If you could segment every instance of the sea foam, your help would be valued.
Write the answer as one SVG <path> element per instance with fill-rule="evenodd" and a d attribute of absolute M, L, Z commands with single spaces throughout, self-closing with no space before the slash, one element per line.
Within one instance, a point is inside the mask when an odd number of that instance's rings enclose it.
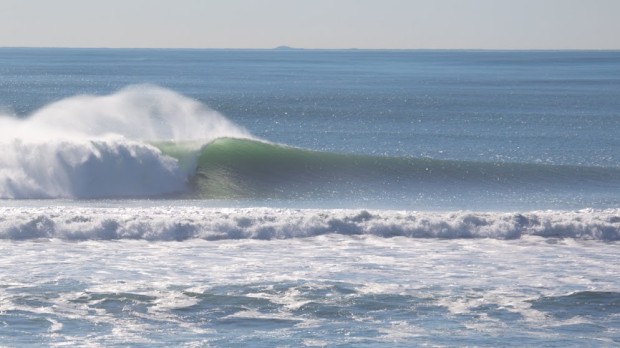
<path fill-rule="evenodd" d="M 116 93 L 105 96 L 75 96 L 47 105 L 26 118 L 18 118 L 12 115 L 0 115 L 0 198 L 78 198 L 159 195 L 183 190 L 188 176 L 192 170 L 191 166 L 178 167 L 178 160 L 162 154 L 160 150 L 149 144 L 164 141 L 185 142 L 198 148 L 202 145 L 221 137 L 250 138 L 249 133 L 199 102 L 166 89 L 149 85 L 129 86 Z"/>
<path fill-rule="evenodd" d="M 620 240 L 620 210 L 536 211 L 522 213 L 457 211 L 453 212 L 439 212 L 305 209 L 247 208 L 214 208 L 171 206 L 147 207 L 57 207 L 0 207 L 0 239 L 16 240 L 46 238 L 69 240 L 103 240 L 136 239 L 155 241 L 180 241 L 192 239 L 216 240 L 227 239 L 258 239 L 265 240 L 314 237 L 327 234 L 366 235 L 385 237 L 456 239 L 468 238 L 517 239 L 527 236 L 535 236 L 554 239 L 565 238 L 611 241 Z"/>

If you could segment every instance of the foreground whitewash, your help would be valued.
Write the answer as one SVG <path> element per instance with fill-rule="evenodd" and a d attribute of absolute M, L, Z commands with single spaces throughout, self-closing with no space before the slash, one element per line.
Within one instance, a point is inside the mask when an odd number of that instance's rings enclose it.
<path fill-rule="evenodd" d="M 562 346 L 614 345 L 618 343 L 620 284 L 616 275 L 617 243 L 568 239 L 563 240 L 526 236 L 518 240 L 476 239 L 419 239 L 403 237 L 351 236 L 331 234 L 306 238 L 263 240 L 250 239 L 209 241 L 192 239 L 181 242 L 151 242 L 143 240 L 91 241 L 76 242 L 59 240 L 0 241 L 1 260 L 0 315 L 0 341 L 11 346 L 36 345 L 56 345 L 269 346 L 409 346 L 413 345 L 454 346 L 464 345 L 483 346 Z"/>

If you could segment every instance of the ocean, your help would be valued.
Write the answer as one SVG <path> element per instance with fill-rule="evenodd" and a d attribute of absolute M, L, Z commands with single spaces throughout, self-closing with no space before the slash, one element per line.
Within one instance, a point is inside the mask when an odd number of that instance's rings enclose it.
<path fill-rule="evenodd" d="M 620 274 L 617 269 L 620 217 L 620 51 L 331 50 L 220 50 L 0 48 L 0 344 L 8 346 L 365 347 L 458 346 L 527 346 L 572 347 L 620 345 Z"/>

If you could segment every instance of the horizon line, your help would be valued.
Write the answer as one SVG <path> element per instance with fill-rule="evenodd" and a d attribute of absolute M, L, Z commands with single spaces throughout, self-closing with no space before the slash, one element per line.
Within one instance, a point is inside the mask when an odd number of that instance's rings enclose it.
<path fill-rule="evenodd" d="M 269 48 L 247 47 L 246 48 L 240 47 L 158 47 L 154 46 L 150 47 L 101 46 L 0 46 L 0 49 L 95 49 L 99 49 L 103 50 L 107 49 L 130 50 L 215 50 L 276 51 L 371 51 L 620 51 L 620 48 L 387 48 L 359 48 L 355 47 L 343 48 L 315 48 L 295 47 L 283 45 Z"/>

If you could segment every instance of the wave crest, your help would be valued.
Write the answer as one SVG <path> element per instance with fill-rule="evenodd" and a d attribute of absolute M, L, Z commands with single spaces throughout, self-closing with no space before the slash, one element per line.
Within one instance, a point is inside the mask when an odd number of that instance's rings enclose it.
<path fill-rule="evenodd" d="M 53 103 L 22 119 L 6 115 L 0 115 L 0 198 L 79 198 L 152 196 L 182 191 L 193 168 L 189 165 L 179 166 L 179 160 L 163 154 L 147 142 L 176 141 L 193 142 L 197 147 L 221 137 L 249 138 L 249 133 L 199 102 L 160 87 L 142 85 L 128 87 L 116 93 L 105 96 L 76 96 Z"/>

